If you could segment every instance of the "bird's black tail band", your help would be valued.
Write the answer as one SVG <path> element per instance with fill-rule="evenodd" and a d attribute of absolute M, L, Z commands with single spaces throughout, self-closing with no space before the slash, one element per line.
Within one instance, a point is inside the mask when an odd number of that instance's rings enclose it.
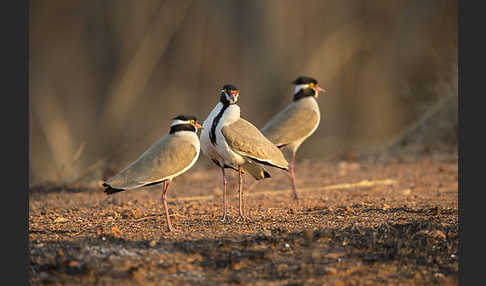
<path fill-rule="evenodd" d="M 113 194 L 118 192 L 125 191 L 125 189 L 119 189 L 113 188 L 109 185 L 105 183 L 103 183 L 103 187 L 105 187 L 105 188 L 104 192 L 109 195 Z"/>
<path fill-rule="evenodd" d="M 272 176 L 265 170 L 263 170 L 264 176 L 264 178 L 269 178 Z"/>

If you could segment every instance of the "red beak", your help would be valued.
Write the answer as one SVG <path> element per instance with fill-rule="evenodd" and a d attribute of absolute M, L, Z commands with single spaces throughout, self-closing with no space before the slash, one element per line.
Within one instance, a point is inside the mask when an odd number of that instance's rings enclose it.
<path fill-rule="evenodd" d="M 327 92 L 327 90 L 320 87 L 321 86 L 315 85 L 314 87 L 318 92 L 322 92 L 323 93 Z"/>
<path fill-rule="evenodd" d="M 202 125 L 200 125 L 196 120 L 195 124 L 196 128 L 200 129 L 204 129 Z"/>

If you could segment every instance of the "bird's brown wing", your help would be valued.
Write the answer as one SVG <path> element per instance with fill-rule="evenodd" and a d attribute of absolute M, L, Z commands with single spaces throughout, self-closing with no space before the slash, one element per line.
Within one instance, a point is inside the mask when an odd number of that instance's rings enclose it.
<path fill-rule="evenodd" d="M 221 131 L 227 143 L 232 150 L 238 154 L 261 163 L 281 168 L 287 170 L 288 168 L 288 164 L 281 151 L 260 132 L 257 128 L 247 121 L 241 118 L 230 125 L 222 127 Z"/>
<path fill-rule="evenodd" d="M 305 104 L 302 104 L 298 101 L 293 103 L 276 115 L 261 129 L 262 133 L 273 143 L 278 146 L 286 145 L 304 138 L 310 134 L 318 122 L 319 118 L 318 114 L 316 111 Z"/>
<path fill-rule="evenodd" d="M 154 144 L 135 161 L 116 175 L 105 182 L 113 188 L 122 189 L 130 189 L 139 187 L 145 185 L 162 181 L 182 171 L 190 165 L 197 155 L 197 149 L 191 142 L 184 140 L 181 136 L 167 135 Z"/>

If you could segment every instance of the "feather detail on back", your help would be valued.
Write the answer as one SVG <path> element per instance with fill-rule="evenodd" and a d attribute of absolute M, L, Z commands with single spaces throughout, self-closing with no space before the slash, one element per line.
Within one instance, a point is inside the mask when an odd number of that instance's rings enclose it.
<path fill-rule="evenodd" d="M 259 163 L 266 164 L 288 170 L 288 164 L 281 151 L 260 132 L 257 128 L 247 121 L 241 118 L 232 123 L 222 127 L 221 132 L 232 151 L 251 160 L 257 161 Z"/>
<path fill-rule="evenodd" d="M 319 109 L 314 98 L 309 97 L 290 104 L 283 110 L 272 118 L 261 130 L 264 135 L 272 142 L 278 146 L 287 145 L 295 142 L 302 141 L 313 133 L 319 123 L 320 119 Z"/>
<path fill-rule="evenodd" d="M 195 162 L 199 155 L 199 142 L 196 134 L 188 131 L 182 131 L 172 135 L 168 135 L 162 138 L 153 145 L 136 160 L 116 175 L 105 182 L 108 187 L 114 190 L 121 189 L 131 189 L 168 180 L 182 173 L 191 167 Z"/>

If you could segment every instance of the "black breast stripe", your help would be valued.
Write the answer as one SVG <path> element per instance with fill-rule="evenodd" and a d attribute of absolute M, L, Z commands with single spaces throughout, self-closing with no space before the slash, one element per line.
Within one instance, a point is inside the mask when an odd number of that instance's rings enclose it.
<path fill-rule="evenodd" d="M 229 105 L 230 104 L 224 104 L 223 107 L 217 115 L 213 120 L 209 136 L 210 138 L 211 143 L 215 146 L 216 146 L 216 135 L 215 130 L 224 112 Z"/>
<path fill-rule="evenodd" d="M 311 88 L 305 88 L 301 89 L 295 94 L 294 95 L 293 101 L 296 101 L 303 98 L 310 96 L 314 96 L 315 94 L 315 90 Z"/>
<path fill-rule="evenodd" d="M 172 134 L 179 131 L 191 131 L 196 132 L 196 127 L 191 124 L 179 124 L 177 125 L 171 126 L 169 134 Z"/>

